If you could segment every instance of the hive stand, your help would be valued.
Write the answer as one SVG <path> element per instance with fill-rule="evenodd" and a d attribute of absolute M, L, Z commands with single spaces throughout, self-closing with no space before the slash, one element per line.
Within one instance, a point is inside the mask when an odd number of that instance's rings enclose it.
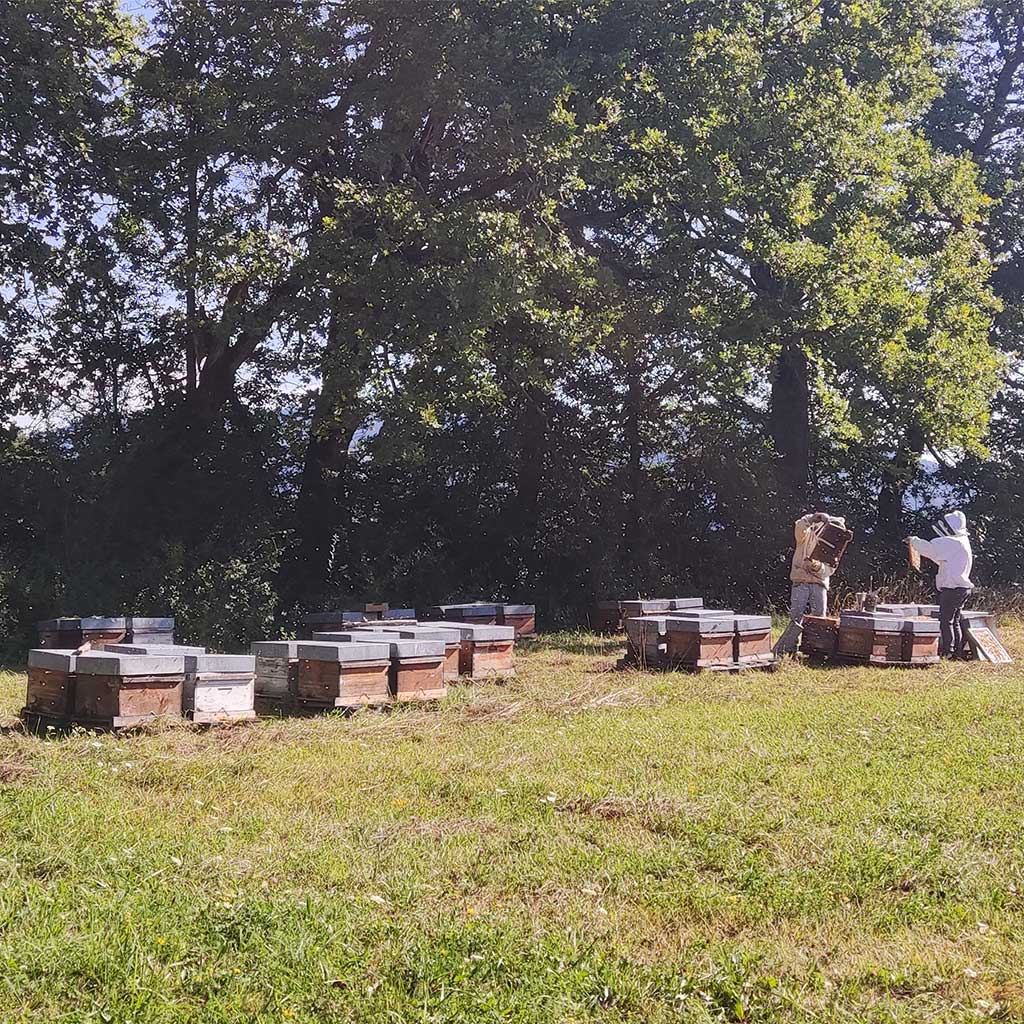
<path fill-rule="evenodd" d="M 298 660 L 297 707 L 301 710 L 353 709 L 366 706 L 381 706 L 393 702 L 390 684 L 391 654 L 388 643 L 360 642 L 327 642 L 319 639 L 314 642 L 299 643 L 297 650 Z"/>

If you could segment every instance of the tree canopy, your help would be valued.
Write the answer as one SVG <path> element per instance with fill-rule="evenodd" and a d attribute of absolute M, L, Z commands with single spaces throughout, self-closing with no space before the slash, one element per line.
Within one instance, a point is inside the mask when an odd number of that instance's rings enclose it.
<path fill-rule="evenodd" d="M 1024 30 L 1017 4 L 950 0 L 742 0 L 432 0 L 158 1 L 141 18 L 102 0 L 15 0 L 0 16 L 0 179 L 0 413 L 3 417 L 0 613 L 16 641 L 44 613 L 174 607 L 188 629 L 228 645 L 312 608 L 377 597 L 401 603 L 500 595 L 538 602 L 549 621 L 578 617 L 594 597 L 669 589 L 762 603 L 782 597 L 791 520 L 814 504 L 844 511 L 860 536 L 851 577 L 899 571 L 899 538 L 952 494 L 987 524 L 983 544 L 1004 542 L 1024 467 L 1019 412 L 1021 106 Z"/>

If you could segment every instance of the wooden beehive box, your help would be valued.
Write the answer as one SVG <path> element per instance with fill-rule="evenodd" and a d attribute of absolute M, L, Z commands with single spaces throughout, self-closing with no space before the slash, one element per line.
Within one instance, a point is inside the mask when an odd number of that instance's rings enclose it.
<path fill-rule="evenodd" d="M 666 661 L 667 641 L 667 633 L 666 628 L 667 616 L 637 616 L 624 621 L 624 625 L 627 638 L 627 649 L 629 658 L 643 667 L 663 667 Z"/>
<path fill-rule="evenodd" d="M 38 649 L 29 651 L 26 703 L 22 713 L 23 719 L 31 725 L 61 725 L 67 723 L 73 715 L 76 674 L 75 670 L 77 657 L 74 650 Z"/>
<path fill-rule="evenodd" d="M 321 632 L 345 630 L 351 629 L 356 623 L 368 621 L 368 617 L 365 611 L 359 610 L 344 610 L 342 611 L 320 612 L 307 614 L 303 618 L 303 639 L 310 640 L 315 632 Z"/>
<path fill-rule="evenodd" d="M 840 618 L 839 634 L 836 653 L 843 658 L 877 664 L 897 664 L 903 661 L 903 619 L 897 616 L 863 612 L 842 612 Z"/>
<path fill-rule="evenodd" d="M 667 660 L 669 665 L 692 669 L 730 666 L 735 664 L 735 630 L 732 613 L 722 613 L 718 616 L 702 615 L 668 617 L 666 622 L 667 638 Z"/>
<path fill-rule="evenodd" d="M 329 642 L 387 645 L 390 653 L 390 674 L 391 692 L 396 701 L 420 701 L 438 699 L 447 695 L 444 673 L 446 652 L 444 640 L 402 639 L 393 633 L 379 632 L 364 629 L 323 635 L 332 637 Z"/>
<path fill-rule="evenodd" d="M 623 623 L 628 619 L 642 616 L 663 614 L 671 611 L 671 599 L 647 599 L 645 600 L 628 600 L 621 602 Z"/>
<path fill-rule="evenodd" d="M 515 636 L 513 627 L 486 625 L 452 621 L 433 624 L 454 628 L 459 631 L 461 640 L 460 674 L 475 680 L 491 678 L 510 678 L 515 675 L 514 660 L 514 648 Z"/>
<path fill-rule="evenodd" d="M 801 651 L 808 656 L 831 657 L 836 653 L 837 649 L 839 629 L 839 619 L 835 618 L 806 615 L 802 618 L 801 641 Z"/>
<path fill-rule="evenodd" d="M 736 615 L 733 620 L 735 631 L 734 637 L 735 641 L 734 657 L 738 664 L 760 663 L 772 659 L 771 617 L 767 615 Z"/>
<path fill-rule="evenodd" d="M 499 625 L 499 606 L 492 603 L 472 602 L 441 607 L 446 613 L 445 618 L 470 624 L 485 625 Z"/>
<path fill-rule="evenodd" d="M 254 706 L 260 714 L 288 713 L 297 697 L 298 666 L 297 641 L 259 641 L 251 644 L 250 650 L 255 659 Z"/>
<path fill-rule="evenodd" d="M 133 644 L 146 645 L 174 645 L 174 639 L 175 619 L 168 617 L 141 617 L 133 616 L 127 619 L 127 626 L 126 641 Z"/>
<path fill-rule="evenodd" d="M 933 664 L 939 661 L 938 651 L 940 635 L 939 624 L 935 619 L 904 619 L 902 630 L 903 638 L 901 658 L 906 664 Z"/>
<path fill-rule="evenodd" d="M 516 638 L 533 637 L 536 633 L 536 610 L 535 605 L 525 604 L 498 604 L 497 624 L 501 625 L 510 626 L 514 629 Z"/>
<path fill-rule="evenodd" d="M 443 677 L 446 682 L 458 680 L 460 672 L 461 642 L 461 634 L 455 628 L 438 626 L 434 624 L 424 624 L 394 625 L 382 623 L 373 631 L 402 639 L 415 640 L 442 641 L 445 646 L 445 657 L 443 669 Z M 373 629 L 368 625 L 367 629 Z"/>
<path fill-rule="evenodd" d="M 95 648 L 106 643 L 118 643 L 125 640 L 127 633 L 127 619 L 123 617 L 99 617 L 91 616 L 81 618 L 82 643 L 91 643 Z"/>
<path fill-rule="evenodd" d="M 853 538 L 853 532 L 832 523 L 825 523 L 816 528 L 817 540 L 809 550 L 808 557 L 833 567 L 838 566 L 849 544 Z"/>
<path fill-rule="evenodd" d="M 227 655 L 203 653 L 184 656 L 185 677 L 183 691 L 183 710 L 187 718 L 197 723 L 210 724 L 218 722 L 247 720 L 256 718 L 254 705 L 255 657 L 251 655 Z"/>
<path fill-rule="evenodd" d="M 591 614 L 590 624 L 592 629 L 596 632 L 616 633 L 621 631 L 623 627 L 621 601 L 604 601 L 597 601 Z"/>
<path fill-rule="evenodd" d="M 179 655 L 149 655 L 119 654 L 105 651 L 80 655 L 77 660 L 73 719 L 78 723 L 94 727 L 123 728 L 134 726 L 162 717 L 181 717 L 184 682 L 184 658 Z"/>
<path fill-rule="evenodd" d="M 382 642 L 360 642 L 352 641 L 332 642 L 319 641 L 298 644 L 298 671 L 297 694 L 299 706 L 310 709 L 323 708 L 354 708 L 362 706 L 379 706 L 392 702 L 390 681 L 391 655 L 389 644 Z"/>
<path fill-rule="evenodd" d="M 63 617 L 55 619 L 41 621 L 36 624 L 39 648 L 47 648 L 65 650 L 75 650 L 82 644 L 81 623 L 80 618 L 70 617 Z"/>

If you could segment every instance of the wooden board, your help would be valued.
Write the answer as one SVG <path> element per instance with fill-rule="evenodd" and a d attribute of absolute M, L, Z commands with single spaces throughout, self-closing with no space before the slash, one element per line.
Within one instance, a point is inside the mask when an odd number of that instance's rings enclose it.
<path fill-rule="evenodd" d="M 109 725 L 116 728 L 132 725 L 158 717 L 181 717 L 184 681 L 183 676 L 124 677 L 77 674 L 74 701 L 74 719 L 85 724 Z"/>
<path fill-rule="evenodd" d="M 394 659 L 391 664 L 391 688 L 396 701 L 425 701 L 443 698 L 447 695 L 447 688 L 444 681 L 444 658 L 423 658 Z"/>
<path fill-rule="evenodd" d="M 465 639 L 461 645 L 461 657 L 460 666 L 462 674 L 477 679 L 500 677 L 510 678 L 515 675 L 513 660 L 514 641 L 510 640 L 484 641 Z"/>
<path fill-rule="evenodd" d="M 812 559 L 833 567 L 837 567 L 853 537 L 852 531 L 846 530 L 832 523 L 823 523 L 813 527 L 813 541 L 808 547 L 808 557 Z"/>
<path fill-rule="evenodd" d="M 964 633 L 971 645 L 976 657 L 980 660 L 996 664 L 1011 664 L 1013 660 L 1001 642 L 989 628 L 978 625 L 968 626 L 964 624 Z"/>
<path fill-rule="evenodd" d="M 27 694 L 25 711 L 31 713 L 65 721 L 72 713 L 74 705 L 75 677 L 73 673 L 60 672 L 37 667 L 29 667 L 28 672 Z"/>

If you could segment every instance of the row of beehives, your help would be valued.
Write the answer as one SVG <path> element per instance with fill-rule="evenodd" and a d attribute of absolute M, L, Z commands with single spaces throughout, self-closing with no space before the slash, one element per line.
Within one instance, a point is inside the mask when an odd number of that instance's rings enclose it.
<path fill-rule="evenodd" d="M 160 618 L 130 616 L 124 617 L 65 617 L 37 622 L 37 628 L 40 648 L 75 650 L 84 643 L 95 645 L 121 642 L 138 645 L 165 645 L 174 643 L 175 619 L 166 617 Z"/>
<path fill-rule="evenodd" d="M 705 669 L 724 670 L 746 668 L 769 668 L 775 665 L 771 642 L 771 616 L 737 614 L 730 609 L 704 609 L 702 598 L 676 598 L 647 601 L 626 602 L 624 622 L 629 660 L 644 666 L 663 668 L 679 668 L 695 671 Z"/>
<path fill-rule="evenodd" d="M 74 725 L 103 728 L 128 728 L 159 717 L 183 717 L 205 723 L 253 718 L 259 712 L 288 713 L 384 705 L 397 701 L 430 701 L 446 695 L 446 683 L 463 675 L 475 679 L 513 676 L 514 628 L 460 623 L 396 626 L 368 623 L 351 631 L 319 633 L 310 641 L 266 641 L 253 643 L 251 655 L 217 655 L 200 648 L 169 644 L 149 645 L 104 644 L 92 651 L 37 649 L 30 652 L 26 705 L 22 715 L 33 724 Z"/>
<path fill-rule="evenodd" d="M 935 605 L 909 605 L 881 604 L 873 611 L 842 611 L 838 617 L 805 616 L 802 625 L 801 652 L 812 658 L 885 665 L 922 666 L 939 662 L 939 608 Z M 961 613 L 967 630 L 987 630 L 998 640 L 995 617 L 990 611 L 978 610 Z"/>
<path fill-rule="evenodd" d="M 473 602 L 426 607 L 419 617 L 424 622 L 455 622 L 467 624 L 508 626 L 514 629 L 517 638 L 534 636 L 536 629 L 535 605 L 494 602 Z M 357 608 L 306 614 L 302 620 L 307 640 L 316 632 L 348 629 L 357 624 L 385 621 L 394 624 L 412 624 L 417 622 L 417 610 L 410 608 L 394 608 L 384 604 L 367 604 Z"/>

